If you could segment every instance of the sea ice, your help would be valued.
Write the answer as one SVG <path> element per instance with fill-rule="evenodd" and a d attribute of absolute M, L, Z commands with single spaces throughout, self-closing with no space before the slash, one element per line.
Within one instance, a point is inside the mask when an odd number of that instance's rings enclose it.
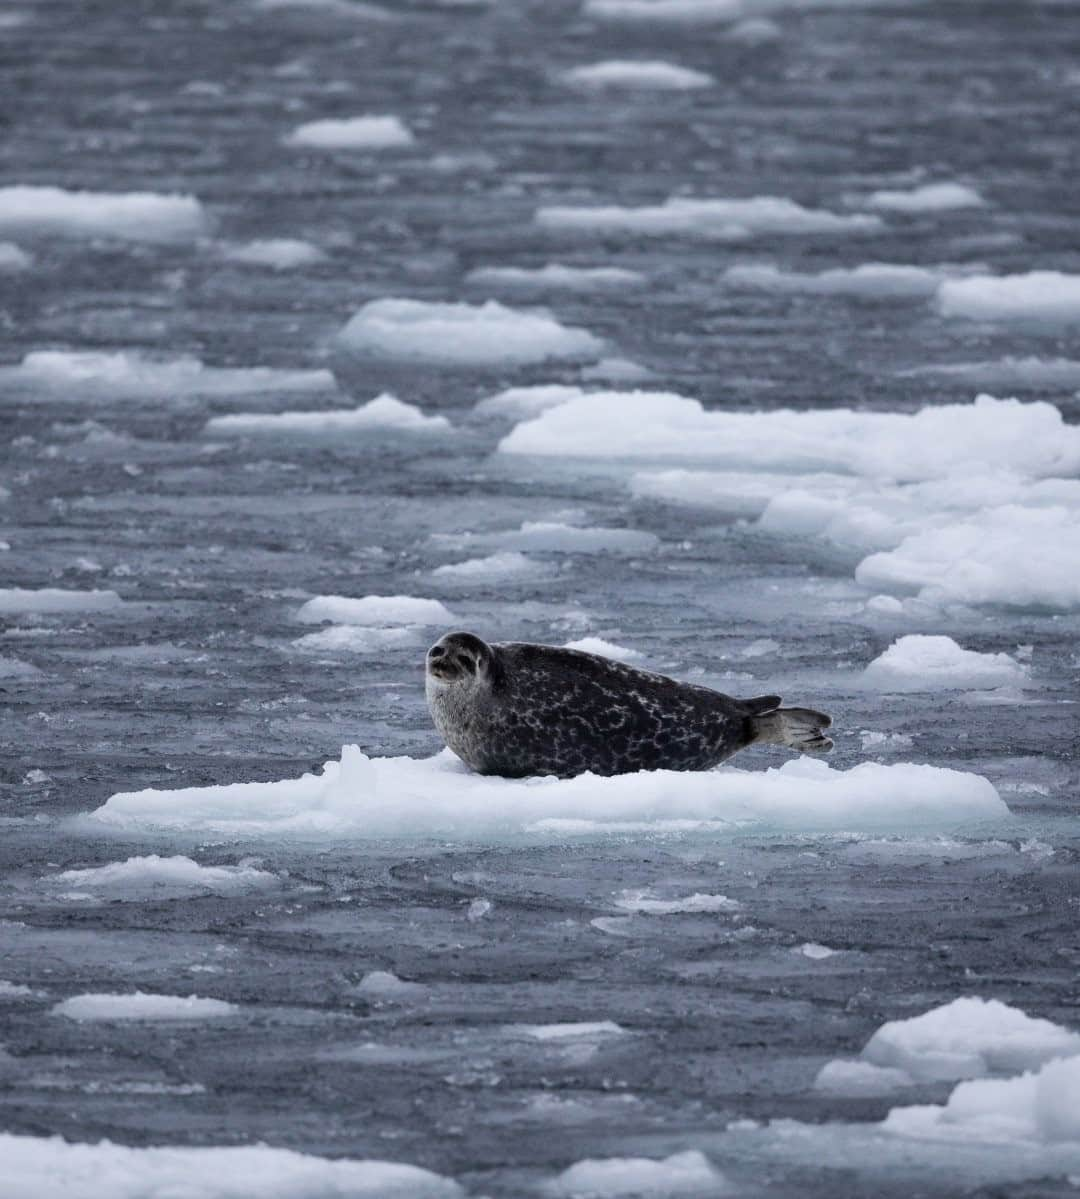
<path fill-rule="evenodd" d="M 619 88 L 682 91 L 712 86 L 716 81 L 706 73 L 659 60 L 607 60 L 562 71 L 560 78 L 569 85 L 589 89 Z"/>
<path fill-rule="evenodd" d="M 1022 274 L 999 276 L 978 275 L 961 279 L 947 279 L 940 284 L 937 295 L 937 308 L 943 316 L 967 318 L 971 320 L 1013 322 L 1024 325 L 1044 324 L 1054 326 L 1075 323 L 1080 317 L 1080 275 L 1045 270 Z"/>
<path fill-rule="evenodd" d="M 918 213 L 942 211 L 983 206 L 985 202 L 977 191 L 967 186 L 955 183 L 944 182 L 922 185 L 909 190 L 881 190 L 873 192 L 862 202 L 864 206 L 880 210 L 905 213 Z"/>
<path fill-rule="evenodd" d="M 352 625 L 335 625 L 313 633 L 307 634 L 293 640 L 291 644 L 296 648 L 306 651 L 331 654 L 346 653 L 370 654 L 417 643 L 418 631 L 415 626 L 389 627 L 360 627 Z"/>
<path fill-rule="evenodd" d="M 464 1191 L 451 1180 L 411 1165 L 375 1160 L 328 1159 L 264 1145 L 216 1147 L 126 1147 L 103 1140 L 95 1144 L 69 1143 L 58 1137 L 23 1136 L 0 1133 L 0 1159 L 4 1164 L 4 1199 L 187 1199 L 247 1199 L 254 1194 L 267 1199 L 463 1199 Z"/>
<path fill-rule="evenodd" d="M 428 996 L 429 992 L 428 988 L 420 984 L 403 980 L 391 972 L 385 971 L 371 971 L 364 976 L 354 989 L 355 993 L 376 1002 L 398 1003 L 422 1000 Z"/>
<path fill-rule="evenodd" d="M 1080 360 L 1062 358 L 1007 357 L 1001 359 L 943 364 L 929 364 L 900 372 L 901 377 L 937 376 L 957 379 L 976 387 L 1046 391 L 1074 390 L 1080 388 Z"/>
<path fill-rule="evenodd" d="M 565 643 L 565 648 L 576 650 L 597 655 L 621 662 L 629 662 L 640 660 L 643 656 L 640 652 L 611 642 L 595 636 L 588 636 Z"/>
<path fill-rule="evenodd" d="M 483 399 L 477 403 L 474 410 L 477 415 L 502 417 L 517 420 L 535 416 L 550 408 L 557 407 L 587 394 L 574 385 L 546 384 L 509 388 Z"/>
<path fill-rule="evenodd" d="M 60 883 L 67 887 L 85 888 L 94 893 L 122 900 L 142 900 L 147 898 L 181 896 L 208 891 L 221 895 L 234 895 L 278 886 L 281 882 L 276 875 L 249 865 L 225 866 L 202 866 L 186 856 L 161 857 L 157 855 L 133 857 L 101 867 L 65 870 L 44 880 L 51 888 Z"/>
<path fill-rule="evenodd" d="M 377 430 L 430 434 L 449 431 L 452 427 L 446 417 L 440 415 L 428 416 L 419 408 L 401 401 L 387 393 L 353 409 L 231 414 L 212 418 L 206 422 L 205 431 L 209 436 L 306 436 L 364 434 Z"/>
<path fill-rule="evenodd" d="M 623 232 L 647 236 L 683 235 L 708 239 L 739 241 L 761 234 L 787 234 L 800 235 L 873 232 L 883 227 L 879 217 L 863 214 L 839 214 L 824 210 L 807 209 L 787 197 L 761 196 L 747 199 L 698 199 L 671 197 L 662 204 L 631 208 L 612 205 L 595 207 L 551 206 L 537 209 L 536 222 L 546 229 L 594 232 Z"/>
<path fill-rule="evenodd" d="M 465 278 L 466 284 L 495 289 L 535 292 L 560 290 L 584 292 L 599 290 L 634 288 L 644 284 L 647 278 L 639 272 L 618 267 L 581 267 L 550 263 L 538 268 L 502 267 L 494 266 L 471 270 Z"/>
<path fill-rule="evenodd" d="M 901 637 L 866 667 L 861 678 L 867 685 L 886 692 L 921 692 L 1023 685 L 1028 681 L 1028 669 L 1006 653 L 982 653 L 965 649 L 948 636 L 912 634 Z"/>
<path fill-rule="evenodd" d="M 8 242 L 0 242 L 0 273 L 14 273 L 29 269 L 33 260 L 31 256 L 14 243 Z"/>
<path fill-rule="evenodd" d="M 740 44 L 751 46 L 765 45 L 779 41 L 783 37 L 781 27 L 774 21 L 767 18 L 748 18 L 737 22 L 728 29 L 725 35 L 727 40 Z"/>
<path fill-rule="evenodd" d="M 876 1066 L 865 1061 L 836 1059 L 825 1064 L 818 1073 L 814 1081 L 814 1089 L 835 1095 L 866 1097 L 890 1094 L 899 1089 L 912 1086 L 914 1081 L 907 1071 L 894 1068 Z"/>
<path fill-rule="evenodd" d="M 162 243 L 192 241 L 207 233 L 208 222 L 200 202 L 192 195 L 144 193 L 109 193 L 65 190 L 57 187 L 16 185 L 0 188 L 0 232 L 30 235 L 64 235 L 117 238 L 123 240 Z"/>
<path fill-rule="evenodd" d="M 453 623 L 456 617 L 438 600 L 403 595 L 350 597 L 327 595 L 315 597 L 304 604 L 296 614 L 296 620 L 313 624 L 327 622 L 368 627 L 398 625 L 440 626 Z"/>
<path fill-rule="evenodd" d="M 564 1041 L 583 1038 L 592 1038 L 623 1035 L 628 1031 L 612 1020 L 541 1024 L 519 1024 L 511 1026 L 513 1032 L 541 1041 Z"/>
<path fill-rule="evenodd" d="M 638 530 L 597 526 L 583 526 L 548 520 L 523 522 L 519 529 L 481 534 L 439 535 L 437 540 L 458 549 L 480 546 L 537 553 L 632 554 L 649 553 L 657 548 L 660 539 L 654 534 Z"/>
<path fill-rule="evenodd" d="M 288 146 L 337 150 L 372 150 L 405 147 L 413 144 L 415 140 L 411 132 L 397 116 L 367 115 L 353 118 L 319 120 L 301 125 L 285 139 Z"/>
<path fill-rule="evenodd" d="M 485 583 L 498 580 L 529 579 L 545 576 L 548 568 L 518 551 L 500 551 L 487 556 L 469 559 L 456 563 L 441 565 L 431 572 L 433 576 L 462 583 Z"/>
<path fill-rule="evenodd" d="M 596 833 L 631 822 L 646 832 L 680 821 L 690 827 L 717 822 L 747 822 L 794 829 L 868 829 L 948 826 L 1006 819 L 1009 811 L 991 784 L 981 776 L 925 765 L 863 763 L 845 772 L 805 757 L 762 772 L 725 767 L 711 772 L 645 772 L 602 778 L 586 774 L 570 780 L 547 778 L 510 780 L 473 774 L 447 750 L 430 759 L 368 758 L 357 746 L 345 746 L 340 760 L 326 763 L 321 774 L 276 782 L 117 794 L 79 822 L 96 830 L 166 830 L 257 837 L 355 838 L 469 836 L 481 838 L 559 833 L 563 820 L 590 821 Z"/>
<path fill-rule="evenodd" d="M 107 590 L 97 590 L 81 591 L 50 588 L 38 589 L 0 589 L 0 613 L 32 613 L 49 615 L 93 611 L 104 611 L 121 608 L 123 602 L 115 591 Z"/>
<path fill-rule="evenodd" d="M 604 343 L 584 329 L 563 326 L 547 312 L 514 310 L 492 300 L 480 305 L 388 298 L 367 302 L 338 334 L 343 346 L 355 352 L 381 358 L 472 367 L 502 364 L 523 364 L 553 359 L 586 360 L 598 358 Z"/>
<path fill-rule="evenodd" d="M 233 1015 L 240 1010 L 236 1005 L 219 1000 L 192 995 L 186 996 L 151 994 L 135 991 L 127 994 L 90 993 L 74 996 L 54 1006 L 51 1010 L 53 1015 L 62 1016 L 78 1021 L 159 1021 L 216 1019 Z"/>
<path fill-rule="evenodd" d="M 689 1150 L 658 1160 L 647 1158 L 615 1158 L 583 1159 L 565 1170 L 550 1184 L 550 1193 L 570 1199 L 665 1199 L 680 1196 L 704 1197 L 725 1194 L 729 1189 L 724 1177 L 699 1150 Z"/>
<path fill-rule="evenodd" d="M 337 385 L 329 370 L 286 370 L 274 368 L 211 368 L 192 356 L 158 360 L 147 358 L 137 351 L 96 352 L 34 351 L 25 355 L 20 365 L 0 368 L 0 382 L 83 394 L 90 393 L 117 399 L 161 394 L 223 396 L 253 392 L 332 390 Z"/>
<path fill-rule="evenodd" d="M 836 295 L 879 300 L 927 298 L 933 295 L 947 272 L 945 268 L 929 268 L 882 263 L 866 263 L 853 268 L 834 268 L 814 274 L 785 271 L 771 265 L 738 265 L 728 268 L 721 277 L 728 286 L 796 294 Z"/>
<path fill-rule="evenodd" d="M 695 893 L 681 898 L 665 899 L 656 896 L 648 890 L 631 890 L 624 890 L 614 902 L 616 907 L 633 912 L 652 915 L 728 913 L 740 910 L 743 906 L 740 902 L 720 894 Z"/>
<path fill-rule="evenodd" d="M 226 261 L 247 265 L 264 266 L 279 270 L 293 269 L 325 260 L 326 256 L 321 249 L 309 242 L 296 239 L 277 238 L 256 240 L 242 244 L 226 245 L 221 254 Z"/>

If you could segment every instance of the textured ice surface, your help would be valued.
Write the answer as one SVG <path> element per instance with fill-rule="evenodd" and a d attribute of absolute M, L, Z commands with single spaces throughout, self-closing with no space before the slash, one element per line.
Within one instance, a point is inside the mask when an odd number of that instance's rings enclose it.
<path fill-rule="evenodd" d="M 715 83 L 713 77 L 703 72 L 660 60 L 616 60 L 598 62 L 569 69 L 562 74 L 563 81 L 575 87 L 594 88 L 637 88 L 681 91 L 711 86 Z"/>
<path fill-rule="evenodd" d="M 236 1006 L 216 999 L 201 997 L 193 994 L 188 996 L 148 994 L 137 991 L 129 994 L 85 994 L 74 996 L 54 1006 L 51 1014 L 77 1021 L 192 1021 L 213 1020 L 233 1015 L 237 1010 Z"/>
<path fill-rule="evenodd" d="M 772 265 L 738 265 L 728 268 L 722 275 L 723 282 L 732 287 L 796 294 L 833 295 L 882 300 L 924 298 L 934 295 L 948 268 L 931 268 L 882 263 L 865 263 L 853 268 L 833 268 L 816 273 L 786 272 Z"/>
<path fill-rule="evenodd" d="M 1051 270 L 1039 270 L 1027 273 L 996 277 L 984 275 L 943 281 L 938 291 L 937 306 L 943 316 L 966 318 L 970 320 L 1015 322 L 1026 325 L 1046 324 L 1053 326 L 1068 325 L 1080 318 L 1080 276 Z"/>
<path fill-rule="evenodd" d="M 229 866 L 202 866 L 187 856 L 178 855 L 167 857 L 148 855 L 133 857 L 99 867 L 64 870 L 43 880 L 51 887 L 82 890 L 113 899 L 133 901 L 172 895 L 179 896 L 205 892 L 228 895 L 279 886 L 280 881 L 276 875 L 248 864 Z"/>
<path fill-rule="evenodd" d="M 598 357 L 604 343 L 582 328 L 565 327 L 546 312 L 514 310 L 492 300 L 480 306 L 461 303 L 436 303 L 405 299 L 380 299 L 365 304 L 340 331 L 339 341 L 352 352 L 373 357 L 470 366 L 540 362 L 550 359 L 592 359 Z"/>
<path fill-rule="evenodd" d="M 409 625 L 439 625 L 453 623 L 454 615 L 440 600 L 403 595 L 351 597 L 328 595 L 315 597 L 305 603 L 297 612 L 296 619 L 305 623 L 331 622 L 340 624 L 366 626 Z"/>
<path fill-rule="evenodd" d="M 943 635 L 910 634 L 901 637 L 866 667 L 862 677 L 866 684 L 889 692 L 956 690 L 1022 685 L 1030 678 L 1025 666 L 1006 653 L 983 653 L 963 648 L 951 638 Z"/>
<path fill-rule="evenodd" d="M 147 1147 L 131 1148 L 104 1140 L 94 1144 L 70 1143 L 59 1137 L 20 1136 L 0 1133 L 0 1149 L 5 1165 L 7 1199 L 103 1199 L 161 1199 L 165 1196 L 199 1195 L 200 1199 L 242 1199 L 255 1193 L 267 1199 L 453 1199 L 464 1194 L 454 1182 L 419 1168 L 386 1161 L 331 1160 L 265 1145 L 204 1148 Z"/>
<path fill-rule="evenodd" d="M 908 827 L 911 823 L 955 826 L 1007 817 L 1007 808 L 985 777 L 923 765 L 864 763 L 847 771 L 832 769 L 823 762 L 802 758 L 762 773 L 729 768 L 704 773 L 646 772 L 602 778 L 507 780 L 471 774 L 448 750 L 428 760 L 370 758 L 354 746 L 345 746 L 340 761 L 326 762 L 321 774 L 273 783 L 247 783 L 177 790 L 151 790 L 115 795 L 86 819 L 87 827 L 120 830 L 153 829 L 264 837 L 366 838 L 451 836 L 496 839 L 531 832 L 558 834 L 562 820 L 589 821 L 597 832 L 609 824 L 633 822 L 646 832 L 651 822 L 685 821 L 718 825 L 746 822 L 794 829 Z"/>
<path fill-rule="evenodd" d="M 629 662 L 640 660 L 643 656 L 640 652 L 628 647 L 622 646 L 599 637 L 589 636 L 566 642 L 565 648 L 573 649 L 602 656 L 618 661 Z"/>
<path fill-rule="evenodd" d="M 327 257 L 320 248 L 308 241 L 289 238 L 270 238 L 228 245 L 223 248 L 222 255 L 226 261 L 245 265 L 270 267 L 277 270 L 289 270 L 323 261 Z"/>
<path fill-rule="evenodd" d="M 191 195 L 142 192 L 120 193 L 72 190 L 48 186 L 15 185 L 0 188 L 0 232 L 39 236 L 57 235 L 112 238 L 155 243 L 191 241 L 207 232 L 208 223 L 200 201 Z"/>
<path fill-rule="evenodd" d="M 983 206 L 984 202 L 979 193 L 969 186 L 956 183 L 942 182 L 922 185 L 908 190 L 883 189 L 870 193 L 863 202 L 865 206 L 882 210 L 904 213 L 925 213 Z"/>
<path fill-rule="evenodd" d="M 465 282 L 479 287 L 495 290 L 538 292 L 563 290 L 588 292 L 594 290 L 633 288 L 645 283 L 645 277 L 639 272 L 616 267 L 587 267 L 548 263 L 541 267 L 530 268 L 502 266 L 477 267 L 466 276 Z"/>
<path fill-rule="evenodd" d="M 410 131 L 397 116 L 369 115 L 343 119 L 327 119 L 306 123 L 295 129 L 286 140 L 287 144 L 298 147 L 334 150 L 364 150 L 398 148 L 411 145 L 415 139 Z"/>
<path fill-rule="evenodd" d="M 638 1157 L 587 1159 L 578 1162 L 561 1173 L 552 1185 L 550 1193 L 560 1196 L 596 1199 L 664 1199 L 668 1196 L 712 1196 L 724 1194 L 729 1189 L 723 1176 L 700 1151 L 690 1150 L 658 1160 Z"/>
<path fill-rule="evenodd" d="M 207 434 L 220 437 L 264 435 L 282 437 L 293 435 L 361 435 L 377 430 L 430 434 L 447 432 L 451 423 L 443 416 L 427 416 L 418 407 L 403 402 L 390 395 L 382 395 L 353 409 L 232 414 L 213 418 L 206 425 Z"/>

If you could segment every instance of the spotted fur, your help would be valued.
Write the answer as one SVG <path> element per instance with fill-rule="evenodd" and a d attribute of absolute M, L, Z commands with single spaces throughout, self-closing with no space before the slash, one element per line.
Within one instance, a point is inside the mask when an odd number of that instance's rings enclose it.
<path fill-rule="evenodd" d="M 643 770 L 699 770 L 711 768 L 758 739 L 794 745 L 780 736 L 789 713 L 812 718 L 818 733 L 830 722 L 826 715 L 802 709 L 780 709 L 778 695 L 739 700 L 701 686 L 684 683 L 595 655 L 563 648 L 525 643 L 489 644 L 469 633 L 451 633 L 432 646 L 427 659 L 426 692 L 434 723 L 450 748 L 479 773 L 506 776 L 549 775 L 569 777 L 589 771 L 604 776 Z M 822 735 L 809 747 L 820 751 L 832 746 Z"/>

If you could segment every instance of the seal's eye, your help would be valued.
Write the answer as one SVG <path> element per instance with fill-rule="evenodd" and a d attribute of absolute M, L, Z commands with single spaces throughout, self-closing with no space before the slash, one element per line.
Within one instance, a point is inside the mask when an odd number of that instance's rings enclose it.
<path fill-rule="evenodd" d="M 476 662 L 474 658 L 467 654 L 463 653 L 459 657 L 460 665 L 470 673 L 476 674 Z"/>

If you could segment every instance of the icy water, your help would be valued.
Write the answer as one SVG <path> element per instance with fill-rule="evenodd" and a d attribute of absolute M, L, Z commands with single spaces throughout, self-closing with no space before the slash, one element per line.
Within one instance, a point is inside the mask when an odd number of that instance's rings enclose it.
<path fill-rule="evenodd" d="M 770 26 L 607 19 L 566 2 L 420 5 L 57 2 L 0 11 L 5 133 L 0 185 L 195 195 L 205 223 L 193 234 L 138 237 L 120 223 L 92 234 L 0 217 L 0 235 L 30 259 L 0 273 L 1 588 L 115 592 L 73 612 L 10 597 L 0 614 L 4 732 L 0 957 L 0 988 L 0 1129 L 135 1146 L 271 1144 L 325 1157 L 400 1161 L 435 1171 L 475 1195 L 716 1193 L 716 1180 L 610 1186 L 553 1179 L 579 1160 L 705 1153 L 732 1193 L 785 1196 L 1060 1194 L 1080 1172 L 1080 1149 L 891 1142 L 872 1128 L 895 1106 L 945 1102 L 949 1080 L 861 1097 L 813 1087 L 826 1061 L 855 1057 L 879 1025 L 973 994 L 1076 1029 L 1080 952 L 1077 602 L 1008 603 L 1000 570 L 986 603 L 855 581 L 855 567 L 882 544 L 756 523 L 757 514 L 675 501 L 642 472 L 701 467 L 694 453 L 635 459 L 499 453 L 496 447 L 525 417 L 475 406 L 512 385 L 674 391 L 718 412 L 851 408 L 867 414 L 971 402 L 977 390 L 1051 403 L 1077 421 L 1077 314 L 1049 323 L 947 319 L 926 293 L 897 298 L 733 287 L 727 268 L 765 263 L 803 275 L 879 262 L 991 275 L 1077 270 L 1080 13 L 1070 4 L 744 5 Z M 369 755 L 428 756 L 441 748 L 423 702 L 422 653 L 443 627 L 407 624 L 296 644 L 323 628 L 296 615 L 315 595 L 432 597 L 482 636 L 561 643 L 592 635 L 637 651 L 639 664 L 742 695 L 776 692 L 834 714 L 833 768 L 916 762 L 985 776 L 1012 815 L 905 820 L 901 802 L 881 827 L 735 823 L 428 834 L 422 818 L 388 839 L 110 827 L 80 819 L 118 792 L 294 778 L 357 744 Z M 570 360 L 446 365 L 419 334 L 414 355 L 359 354 L 336 335 L 358 308 L 384 297 L 536 307 L 606 343 Z M 787 197 L 809 209 L 880 217 L 863 227 L 800 233 L 761 227 L 745 235 L 565 229 L 534 219 L 540 208 L 661 205 L 670 197 Z M 861 673 L 895 638 L 945 634 L 970 651 L 1010 655 L 1015 675 L 931 692 L 869 684 Z M 386 392 L 451 426 L 233 435 L 215 416 L 354 408 Z M 71 995 L 135 992 L 224 999 L 237 1009 L 216 1019 L 80 1022 L 52 1010 Z M 604 59 L 662 60 L 709 74 L 712 86 L 670 91 L 568 87 L 560 72 Z M 414 139 L 395 149 L 325 149 L 283 144 L 303 123 L 369 114 L 398 116 Z M 156 854 L 242 870 L 176 882 L 58 880 L 58 874 Z M 539 288 L 465 278 L 476 269 L 550 264 L 637 271 L 641 280 Z M 972 187 L 983 204 L 909 212 L 866 207 L 869 194 L 940 182 Z M 300 378 L 135 374 L 139 356 L 154 363 L 188 356 L 211 368 L 333 372 Z M 236 260 L 236 246 L 267 238 L 304 239 L 320 253 L 284 269 Z M 26 369 L 25 356 L 41 350 L 126 354 L 114 371 L 64 358 L 53 375 Z M 634 530 L 595 551 L 565 528 Z M 778 766 L 787 755 L 759 748 L 737 760 L 744 770 Z M 560 525 L 547 547 L 520 532 L 525 521 Z M 724 895 L 687 912 L 642 903 Z M 438 567 L 511 554 L 462 574 Z M 933 496 L 911 518 L 934 524 Z"/>

